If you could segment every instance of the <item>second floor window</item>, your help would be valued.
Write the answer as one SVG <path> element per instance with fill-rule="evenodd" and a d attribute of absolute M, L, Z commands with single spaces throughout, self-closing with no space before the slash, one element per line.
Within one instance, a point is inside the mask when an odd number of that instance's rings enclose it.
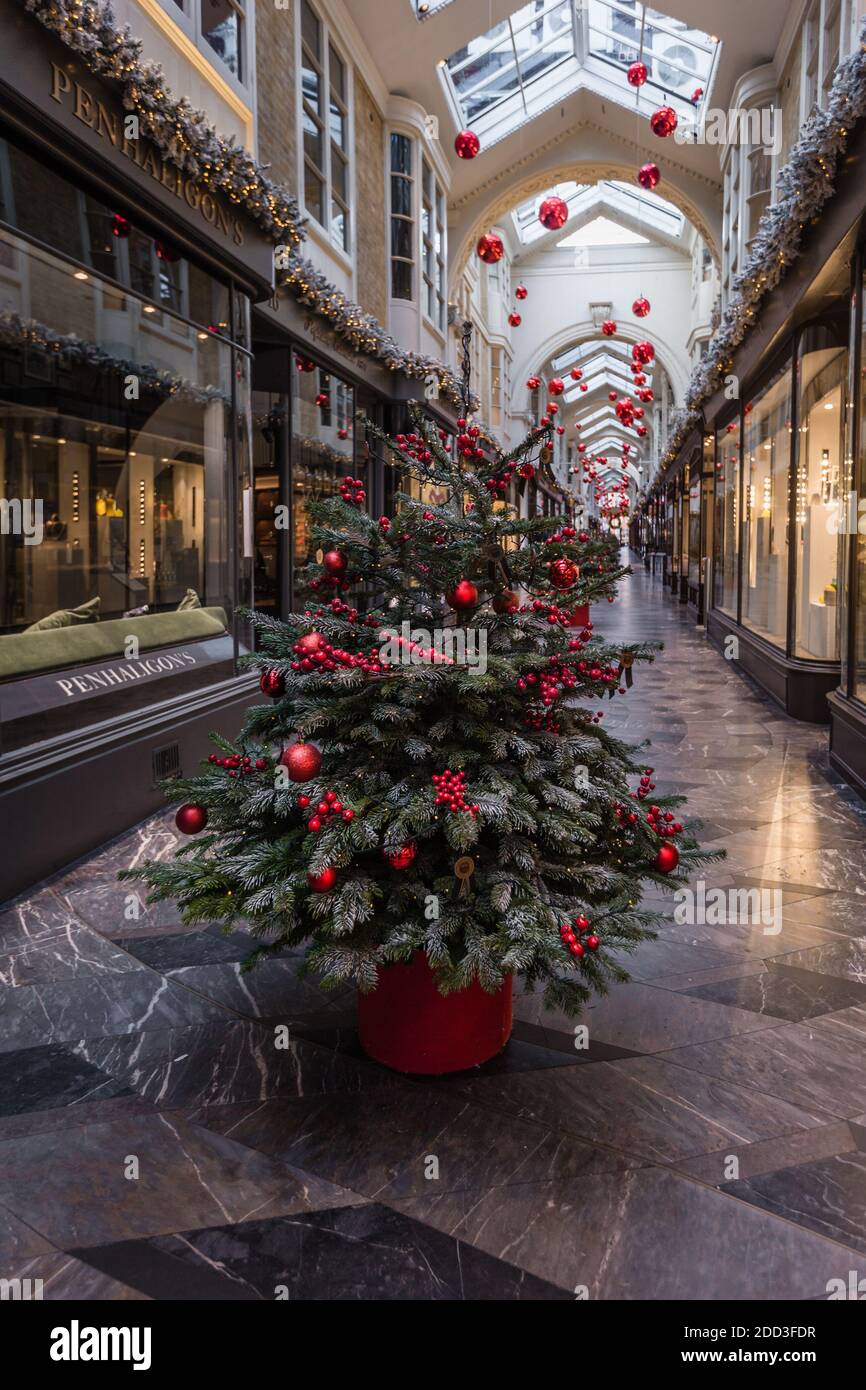
<path fill-rule="evenodd" d="M 422 165 L 422 177 L 421 246 L 424 287 L 424 312 L 437 329 L 443 332 L 445 313 L 445 202 L 442 190 L 433 171 L 425 159 Z"/>
<path fill-rule="evenodd" d="M 348 74 L 345 64 L 326 35 L 322 23 L 307 0 L 301 2 L 302 75 L 302 114 L 304 169 L 304 203 L 307 213 L 329 233 L 332 243 L 342 251 L 348 251 L 350 242 L 350 192 Z"/>
<path fill-rule="evenodd" d="M 246 81 L 246 75 L 243 69 L 243 52 L 245 16 L 244 7 L 238 0 L 200 0 L 201 35 L 239 81 Z"/>
<path fill-rule="evenodd" d="M 413 142 L 410 137 L 392 132 L 390 141 L 391 223 L 391 294 L 394 299 L 412 300 L 414 272 L 414 216 Z"/>

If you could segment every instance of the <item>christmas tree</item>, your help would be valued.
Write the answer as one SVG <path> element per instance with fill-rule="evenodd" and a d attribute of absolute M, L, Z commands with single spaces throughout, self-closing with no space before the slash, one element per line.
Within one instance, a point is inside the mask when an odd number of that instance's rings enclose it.
<path fill-rule="evenodd" d="M 307 942 L 306 964 L 328 986 L 355 980 L 363 991 L 376 986 L 379 968 L 424 950 L 443 994 L 477 982 L 492 991 L 511 973 L 545 989 L 545 1001 L 575 1014 L 590 995 L 628 977 L 622 955 L 652 933 L 653 915 L 639 907 L 643 883 L 671 885 L 707 858 L 677 814 L 679 799 L 654 796 L 653 770 L 603 727 L 604 704 L 627 693 L 636 663 L 656 657 L 653 646 L 610 647 L 593 629 L 586 604 L 612 598 L 623 573 L 616 538 L 597 528 L 578 530 L 561 517 L 521 517 L 505 496 L 550 466 L 550 426 L 534 430 L 513 451 L 503 454 L 472 420 L 460 420 L 454 441 L 412 406 L 413 431 L 390 440 L 367 422 L 368 439 L 390 452 L 406 479 L 393 518 L 368 515 L 363 480 L 346 477 L 338 495 L 311 504 L 320 559 L 307 568 L 310 604 L 284 621 L 253 614 L 259 644 L 253 657 L 268 702 L 252 707 L 237 741 L 219 738 L 200 776 L 169 784 L 180 828 L 192 836 L 172 861 L 139 868 L 155 899 L 175 898 L 186 920 L 246 921 L 259 941 L 251 960 Z"/>

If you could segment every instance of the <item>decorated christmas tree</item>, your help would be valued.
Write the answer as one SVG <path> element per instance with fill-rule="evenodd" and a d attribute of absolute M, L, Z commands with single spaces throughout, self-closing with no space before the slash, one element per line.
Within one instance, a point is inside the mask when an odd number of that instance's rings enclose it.
<path fill-rule="evenodd" d="M 355 981 L 363 992 L 376 988 L 383 967 L 425 954 L 443 995 L 475 985 L 492 992 L 513 974 L 544 987 L 546 1001 L 574 1014 L 591 994 L 628 977 L 622 957 L 652 932 L 653 916 L 640 908 L 642 884 L 672 884 L 706 858 L 677 813 L 678 799 L 655 795 L 654 773 L 635 750 L 604 731 L 604 710 L 631 687 L 635 665 L 657 655 L 649 645 L 610 646 L 593 630 L 587 604 L 613 598 L 622 574 L 616 539 L 597 528 L 578 530 L 562 517 L 521 517 L 506 496 L 550 467 L 550 426 L 533 430 L 515 450 L 503 454 L 470 419 L 460 421 L 454 441 L 412 406 L 413 430 L 390 441 L 366 421 L 369 441 L 389 452 L 406 479 L 392 518 L 368 515 L 363 481 L 349 476 L 336 496 L 311 504 L 319 558 L 305 571 L 310 602 L 286 621 L 254 614 L 263 702 L 250 709 L 238 740 L 219 739 L 200 776 L 169 784 L 180 829 L 191 836 L 173 861 L 140 868 L 154 899 L 177 899 L 186 921 L 246 922 L 259 940 L 252 961 L 306 942 L 307 964 L 327 986 Z"/>

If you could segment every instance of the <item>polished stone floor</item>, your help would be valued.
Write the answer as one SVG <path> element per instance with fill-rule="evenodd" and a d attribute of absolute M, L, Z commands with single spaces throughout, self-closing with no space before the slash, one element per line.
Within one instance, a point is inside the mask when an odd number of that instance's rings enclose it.
<path fill-rule="evenodd" d="M 681 789 L 728 860 L 705 875 L 707 887 L 779 889 L 782 915 L 776 924 L 678 925 L 669 898 L 661 938 L 640 948 L 631 965 L 633 980 L 587 1010 L 590 1047 L 576 1051 L 573 1022 L 541 1009 L 537 996 L 517 994 L 515 1037 L 502 1057 L 473 1072 L 438 1080 L 401 1079 L 363 1058 L 353 1035 L 353 996 L 327 997 L 299 978 L 292 954 L 241 976 L 248 937 L 182 926 L 172 907 L 139 911 L 115 872 L 147 856 L 170 854 L 175 838 L 169 817 L 148 822 L 0 914 L 0 1276 L 42 1278 L 45 1297 L 100 1299 L 575 1299 L 819 1299 L 833 1281 L 866 1276 L 866 806 L 828 770 L 826 731 L 789 721 L 707 643 L 693 618 L 640 569 L 596 619 L 611 636 L 664 641 L 664 653 L 611 708 L 607 722 L 633 741 L 649 739 L 659 787 Z M 275 1026 L 290 1024 L 290 1047 L 275 1048 Z"/>

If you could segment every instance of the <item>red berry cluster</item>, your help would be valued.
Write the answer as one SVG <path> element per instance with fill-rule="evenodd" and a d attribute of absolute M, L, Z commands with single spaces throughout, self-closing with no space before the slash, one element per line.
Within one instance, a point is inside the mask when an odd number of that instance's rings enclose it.
<path fill-rule="evenodd" d="M 655 790 L 655 784 L 651 779 L 653 775 L 654 769 L 648 767 L 644 772 L 640 779 L 638 789 L 632 793 L 633 798 L 643 800 L 648 796 L 651 791 Z"/>
<path fill-rule="evenodd" d="M 636 812 L 632 811 L 627 811 L 623 805 L 617 803 L 614 807 L 614 811 L 621 828 L 625 828 L 627 826 L 636 824 L 638 820 L 638 816 Z"/>
<path fill-rule="evenodd" d="M 563 691 L 571 691 L 577 684 L 577 678 L 574 672 L 556 656 L 550 656 L 547 668 L 537 671 L 531 671 L 517 679 L 516 688 L 522 694 L 527 694 L 534 700 L 539 700 L 543 706 L 548 707 L 552 705 Z"/>
<path fill-rule="evenodd" d="M 654 830 L 663 838 L 672 838 L 683 831 L 682 823 L 676 822 L 672 812 L 663 812 L 659 806 L 651 806 L 646 818 L 648 826 Z"/>
<path fill-rule="evenodd" d="M 344 807 L 336 792 L 328 790 L 314 808 L 307 824 L 308 830 L 313 833 L 317 833 L 332 820 L 339 818 L 346 822 L 350 822 L 354 819 L 355 813 L 351 808 Z M 302 795 L 297 798 L 297 805 L 302 810 L 306 810 L 311 807 L 311 797 Z"/>
<path fill-rule="evenodd" d="M 433 774 L 432 781 L 437 790 L 434 805 L 445 805 L 452 813 L 468 811 L 473 817 L 478 816 L 479 808 L 477 804 L 467 804 L 465 797 L 465 772 L 459 772 L 453 773 L 447 769 L 441 774 Z"/>
<path fill-rule="evenodd" d="M 416 433 L 396 435 L 395 442 L 404 453 L 420 462 L 428 463 L 432 462 L 433 455 L 427 447 L 424 438 Z M 440 431 L 440 439 L 444 443 L 448 439 L 444 431 Z"/>
<path fill-rule="evenodd" d="M 461 418 L 456 421 L 458 430 L 457 441 L 457 447 L 459 454 L 468 459 L 484 457 L 484 450 L 477 444 L 481 433 L 478 426 L 469 424 L 465 418 Z"/>
<path fill-rule="evenodd" d="M 361 670 L 370 673 L 379 673 L 383 670 L 377 648 L 367 653 L 352 653 L 344 649 L 335 647 L 317 631 L 303 636 L 293 649 L 298 659 L 291 663 L 293 670 L 307 673 L 313 671 L 333 671 L 340 667 Z"/>
<path fill-rule="evenodd" d="M 531 604 L 521 606 L 521 612 L 533 612 L 546 615 L 547 622 L 552 626 L 558 624 L 564 627 L 571 625 L 572 613 L 560 607 L 554 603 L 552 604 L 536 598 Z M 584 636 L 587 641 L 590 634 L 587 630 Z"/>
<path fill-rule="evenodd" d="M 363 507 L 366 501 L 366 494 L 363 480 L 347 476 L 340 483 L 340 493 L 342 500 L 353 504 L 358 507 Z"/>
<path fill-rule="evenodd" d="M 265 770 L 268 766 L 267 760 L 263 758 L 256 759 L 254 763 L 249 756 L 233 755 L 221 758 L 214 754 L 210 754 L 207 761 L 217 767 L 227 770 L 231 778 L 246 777 Z"/>
<path fill-rule="evenodd" d="M 574 919 L 574 924 L 566 923 L 560 927 L 560 934 L 564 947 L 577 959 L 585 957 L 586 951 L 597 951 L 601 943 L 600 938 L 595 934 L 590 932 L 590 922 L 585 916 L 580 915 Z M 578 935 L 585 937 L 583 943 L 577 939 Z"/>

